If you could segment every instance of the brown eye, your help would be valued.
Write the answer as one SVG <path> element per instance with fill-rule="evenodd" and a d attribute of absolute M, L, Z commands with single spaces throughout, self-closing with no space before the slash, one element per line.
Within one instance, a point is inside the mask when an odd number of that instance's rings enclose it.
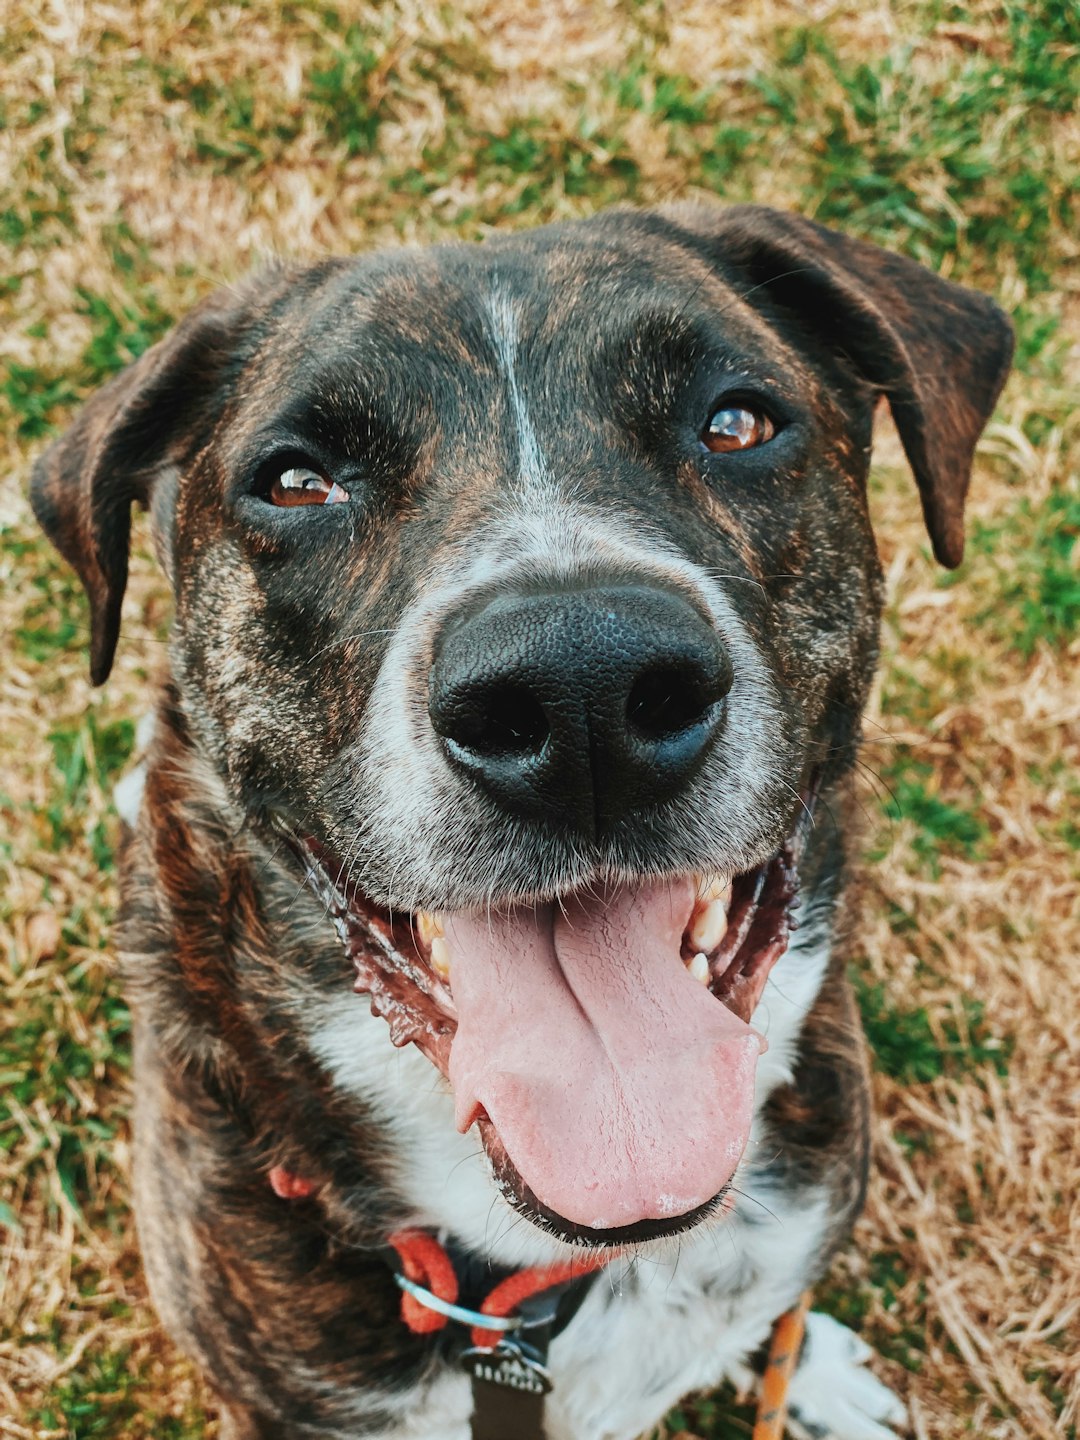
<path fill-rule="evenodd" d="M 718 408 L 712 415 L 701 436 L 702 442 L 712 453 L 726 453 L 754 448 L 768 442 L 776 434 L 774 422 L 765 414 L 737 403 Z"/>
<path fill-rule="evenodd" d="M 276 506 L 320 505 L 340 503 L 349 500 L 348 493 L 339 485 L 314 471 L 305 467 L 291 467 L 281 472 L 273 481 L 267 493 L 267 499 Z"/>

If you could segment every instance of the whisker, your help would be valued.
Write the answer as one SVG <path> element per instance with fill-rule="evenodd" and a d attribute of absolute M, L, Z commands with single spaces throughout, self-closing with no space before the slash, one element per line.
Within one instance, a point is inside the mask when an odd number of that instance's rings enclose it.
<path fill-rule="evenodd" d="M 394 634 L 393 627 L 351 633 L 337 638 L 313 653 L 309 661 L 314 661 L 336 649 L 353 642 L 374 636 Z"/>

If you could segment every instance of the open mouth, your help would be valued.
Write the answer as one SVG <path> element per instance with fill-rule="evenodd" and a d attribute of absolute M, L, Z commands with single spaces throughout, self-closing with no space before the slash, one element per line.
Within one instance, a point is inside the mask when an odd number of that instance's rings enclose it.
<path fill-rule="evenodd" d="M 788 945 L 797 904 L 798 865 L 811 815 L 806 804 L 790 837 L 768 862 L 730 878 L 688 876 L 627 882 L 538 904 L 515 904 L 482 912 L 388 912 L 360 894 L 337 859 L 311 838 L 293 841 L 356 969 L 355 990 L 369 996 L 372 1013 L 386 1020 L 393 1045 L 415 1044 L 451 1084 L 458 1130 L 477 1126 L 497 1183 L 510 1203 L 561 1239 L 592 1245 L 622 1244 L 680 1232 L 725 1203 L 729 1186 L 749 1139 L 757 1060 L 766 1043 L 750 1024 L 771 969 Z"/>

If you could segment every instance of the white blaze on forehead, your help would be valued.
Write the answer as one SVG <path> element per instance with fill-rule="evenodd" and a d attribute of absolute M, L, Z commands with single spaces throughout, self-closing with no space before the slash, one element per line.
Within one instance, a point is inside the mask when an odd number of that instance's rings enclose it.
<path fill-rule="evenodd" d="M 513 299 L 501 291 L 496 291 L 488 298 L 487 307 L 491 332 L 499 364 L 505 376 L 518 443 L 518 485 L 526 491 L 543 484 L 547 475 L 543 454 L 517 376 L 519 325 L 518 309 Z"/>

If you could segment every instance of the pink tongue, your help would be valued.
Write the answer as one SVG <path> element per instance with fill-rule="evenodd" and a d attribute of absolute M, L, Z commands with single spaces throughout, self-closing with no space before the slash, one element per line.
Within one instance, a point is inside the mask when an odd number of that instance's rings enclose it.
<path fill-rule="evenodd" d="M 620 889 L 606 896 L 488 916 L 461 914 L 447 918 L 452 985 L 459 1021 L 449 1060 L 459 1130 L 466 1131 L 484 1107 L 512 1162 L 540 1203 L 573 1224 L 600 1229 L 681 1215 L 712 1199 L 731 1177 L 748 1141 L 759 1039 L 753 1031 L 688 974 L 680 958 L 680 943 L 695 900 L 692 880 Z"/>

